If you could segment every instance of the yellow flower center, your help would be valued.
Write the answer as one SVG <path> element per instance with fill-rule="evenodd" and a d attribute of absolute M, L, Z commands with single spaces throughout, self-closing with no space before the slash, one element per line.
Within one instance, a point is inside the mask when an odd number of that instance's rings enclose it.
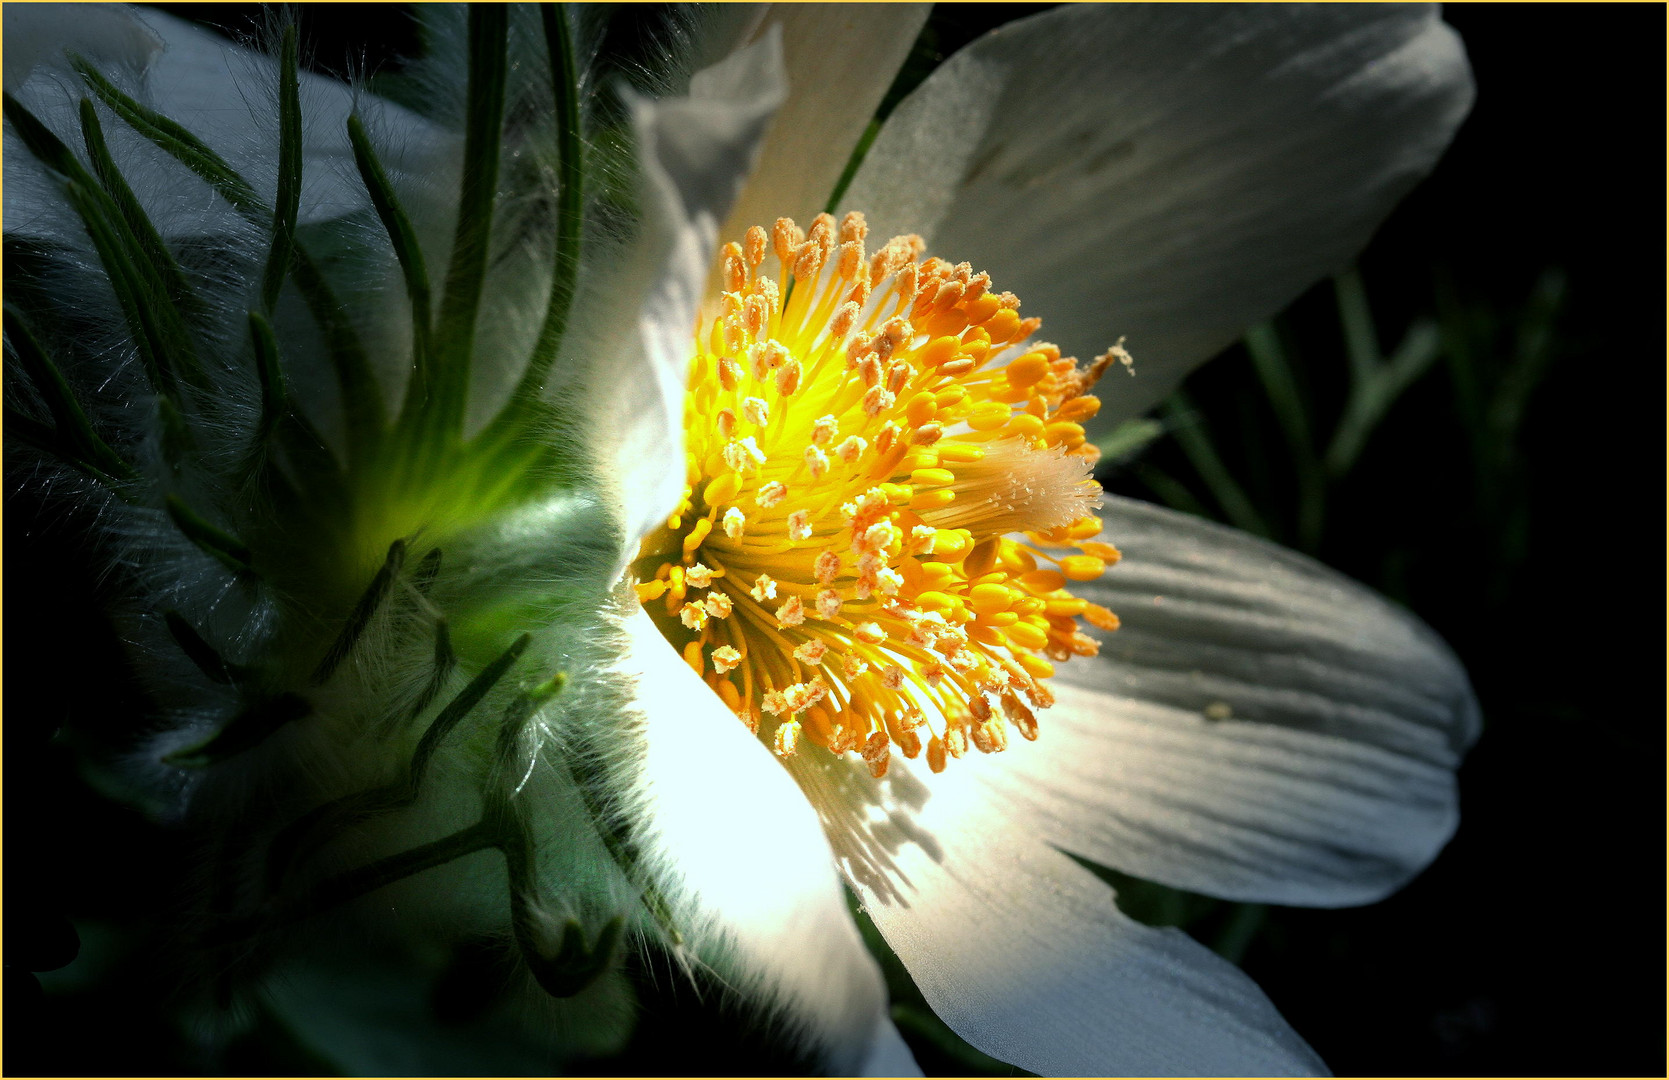
<path fill-rule="evenodd" d="M 806 232 L 779 218 L 770 237 L 758 225 L 722 251 L 723 296 L 697 330 L 686 400 L 687 486 L 683 504 L 639 552 L 636 593 L 686 660 L 739 718 L 786 757 L 807 741 L 831 753 L 859 752 L 875 776 L 884 775 L 893 748 L 913 759 L 924 750 L 935 773 L 972 746 L 986 753 L 1006 748 L 1010 723 L 1028 740 L 1038 737 L 1034 708 L 1048 707 L 1054 663 L 1098 651 L 1078 622 L 1116 630 L 1117 616 L 1068 592 L 1067 582 L 1093 580 L 1119 555 L 1097 540 L 1099 488 L 1089 476 L 1098 452 L 1079 425 L 1100 407 L 1086 392 L 1113 361 L 1131 362 L 1118 345 L 1083 369 L 1050 344 L 1027 344 L 1041 321 L 1020 316 L 1018 297 L 991 292 L 988 275 L 923 255 L 919 236 L 895 237 L 866 259 L 864 217 L 853 212 L 840 223 L 823 213 Z M 774 252 L 780 277 L 762 272 Z"/>

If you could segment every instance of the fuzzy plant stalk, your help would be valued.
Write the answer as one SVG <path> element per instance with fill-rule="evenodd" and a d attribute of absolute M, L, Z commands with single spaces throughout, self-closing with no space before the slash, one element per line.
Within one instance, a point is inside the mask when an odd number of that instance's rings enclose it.
<path fill-rule="evenodd" d="M 585 391 L 598 375 L 575 357 L 600 351 L 574 327 L 605 304 L 614 260 L 631 241 L 632 170 L 616 95 L 600 91 L 590 65 L 602 28 L 581 12 L 483 6 L 422 11 L 427 57 L 399 74 L 402 106 L 333 88 L 303 70 L 295 26 L 275 27 L 265 54 L 232 61 L 250 112 L 242 156 L 219 149 L 159 109 L 139 66 L 74 55 L 44 90 L 4 100 L 9 151 L 20 146 L 41 210 L 6 237 L 6 428 L 10 479 L 92 534 L 156 713 L 133 724 L 119 770 L 129 790 L 202 850 L 177 926 L 187 977 L 222 1012 L 274 973 L 335 959 L 347 945 L 397 971 L 431 972 L 444 949 L 466 940 L 494 941 L 515 974 L 500 1010 L 548 1054 L 599 1053 L 618 1048 L 632 1011 L 621 956 L 649 946 L 695 967 L 725 964 L 679 916 L 676 894 L 632 830 L 630 766 L 642 736 L 601 671 L 615 650 L 608 619 L 624 529 L 590 459 Z M 179 26 L 172 46 L 217 50 L 202 32 Z"/>

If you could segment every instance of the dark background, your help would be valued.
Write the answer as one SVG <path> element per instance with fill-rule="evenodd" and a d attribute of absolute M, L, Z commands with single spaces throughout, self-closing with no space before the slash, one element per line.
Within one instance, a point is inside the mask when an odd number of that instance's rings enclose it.
<path fill-rule="evenodd" d="M 1155 891 L 1139 916 L 1178 924 L 1237 957 L 1336 1072 L 1380 1074 L 1661 1074 L 1665 1066 L 1663 591 L 1664 400 L 1664 9 L 1656 6 L 1456 5 L 1444 14 L 1465 38 L 1479 86 L 1476 108 L 1438 170 L 1385 224 L 1358 265 L 1387 352 L 1417 319 L 1438 317 L 1444 352 L 1384 416 L 1354 469 L 1330 489 L 1318 557 L 1410 606 L 1447 638 L 1472 673 L 1487 730 L 1461 771 L 1462 823 L 1454 842 L 1416 882 L 1384 903 L 1353 910 L 1252 909 Z M 137 699 L 112 628 L 87 616 L 99 606 L 83 553 L 33 497 L 9 493 L 5 523 L 6 617 L 6 1071 L 60 1073 L 305 1072 L 328 1068 L 279 1032 L 258 1025 L 223 1055 L 205 1060 L 169 1023 L 157 980 L 167 958 L 142 946 L 110 947 L 103 926 L 150 927 L 165 909 L 188 854 L 132 811 L 101 800 L 72 764 L 71 741 L 129 725 Z M 1109 489 L 1228 515 L 1176 433 L 1204 432 L 1278 540 L 1297 544 L 1295 466 L 1244 349 L 1236 347 L 1188 381 L 1188 404 L 1164 414 L 1167 436 L 1103 471 Z M 1324 439 L 1339 415 L 1349 385 L 1333 288 L 1319 285 L 1277 321 L 1313 427 Z M 299 11 L 316 66 L 385 65 L 416 42 L 397 8 L 324 5 Z M 898 88 L 973 37 L 1029 7 L 941 5 Z M 706 1040 L 717 1071 L 772 1067 L 766 1059 L 732 1059 L 690 999 L 664 992 L 648 1004 L 654 1034 Z M 904 1025 L 929 1072 L 979 1068 L 926 1022 Z M 252 25 L 234 5 L 188 5 L 190 16 L 239 29 Z M 652 1072 L 681 1067 L 643 1047 L 614 1067 Z M 82 960 L 41 985 L 30 973 L 60 966 L 78 948 L 69 917 L 82 931 Z M 1479 386 L 1480 407 L 1467 409 L 1459 379 Z M 910 1010 L 910 987 L 895 983 L 895 997 Z"/>

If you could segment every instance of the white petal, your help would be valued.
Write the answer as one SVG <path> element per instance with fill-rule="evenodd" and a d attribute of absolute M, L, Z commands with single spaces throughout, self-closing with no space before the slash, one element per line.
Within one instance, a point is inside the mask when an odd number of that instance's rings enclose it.
<path fill-rule="evenodd" d="M 95 42 L 74 41 L 69 47 L 95 45 L 89 59 L 104 60 L 103 70 L 116 75 L 123 68 L 143 72 L 138 96 L 152 108 L 196 134 L 269 201 L 275 197 L 278 160 L 278 68 L 271 57 L 242 48 L 195 25 L 153 9 L 114 9 L 90 16 L 99 33 Z M 344 83 L 303 70 L 299 74 L 305 160 L 300 211 L 302 224 L 338 218 L 371 205 L 354 165 L 345 124 L 356 103 L 356 92 Z M 203 235 L 230 231 L 231 212 L 189 171 L 106 113 L 104 125 L 111 152 L 164 236 Z M 358 94 L 361 104 L 373 105 L 378 142 L 387 148 L 384 165 L 393 174 L 426 174 L 454 144 L 453 138 L 401 106 Z M 90 92 L 57 56 L 48 64 L 49 53 L 35 62 L 17 96 L 69 144 L 80 145 L 76 103 Z M 42 186 L 30 155 L 8 128 L 6 139 L 6 230 L 36 233 L 49 225 L 33 225 L 45 204 L 62 202 L 50 185 Z M 123 30 L 114 12 L 132 10 L 131 27 Z M 112 42 L 123 35 L 133 40 L 118 50 Z"/>
<path fill-rule="evenodd" d="M 38 65 L 52 65 L 68 71 L 64 52 L 75 52 L 95 62 L 121 64 L 142 70 L 162 47 L 162 42 L 128 7 L 112 4 L 72 4 L 44 3 L 14 5 L 4 11 L 4 90 L 18 94 Z"/>
<path fill-rule="evenodd" d="M 1136 501 L 1108 497 L 1104 534 L 1125 556 L 1097 582 L 1074 585 L 1074 591 L 1117 612 L 1122 628 L 1104 638 L 1099 658 L 1070 660 L 1056 670 L 1057 707 L 1043 714 L 1038 753 L 1013 753 L 992 782 L 1003 795 L 1043 816 L 1048 837 L 1064 848 L 1137 876 L 1232 899 L 1324 906 L 1371 903 L 1399 887 L 1429 862 L 1453 832 L 1458 816 L 1454 770 L 1479 731 L 1479 713 L 1464 671 L 1440 638 L 1406 612 L 1311 560 L 1228 529 Z"/>
<path fill-rule="evenodd" d="M 885 993 L 878 968 L 866 950 L 847 911 L 840 882 L 817 818 L 800 791 L 763 746 L 679 657 L 638 604 L 626 622 L 629 649 L 620 669 L 633 681 L 643 718 L 644 782 L 634 816 L 655 862 L 671 864 L 671 877 L 681 887 L 673 898 L 681 930 L 700 959 L 715 966 L 730 984 L 785 1008 L 788 1021 L 817 1049 L 834 1075 L 854 1073 L 875 1053 L 878 1061 L 898 1061 L 884 1056 Z"/>
<path fill-rule="evenodd" d="M 594 434 L 621 499 L 627 533 L 624 559 L 642 536 L 658 527 L 681 498 L 684 473 L 682 417 L 685 382 L 693 345 L 696 313 L 717 241 L 718 223 L 729 210 L 767 124 L 784 95 L 779 40 L 774 33 L 693 77 L 689 97 L 657 101 L 629 95 L 643 178 L 641 231 L 632 250 L 598 293 L 605 297 L 643 297 L 639 310 L 619 313 L 632 320 L 632 335 L 608 334 L 609 327 L 580 327 L 573 349 L 596 360 L 585 400 L 597 419 Z"/>
<path fill-rule="evenodd" d="M 855 1075 L 879 1077 L 913 1077 L 924 1075 L 911 1051 L 889 1018 L 879 1018 L 868 1054 Z"/>
<path fill-rule="evenodd" d="M 884 781 L 874 783 L 863 766 L 812 751 L 794 758 L 794 773 L 818 807 L 849 883 L 936 1013 L 973 1046 L 997 1058 L 1043 1075 L 1284 1075 L 1325 1071 L 1321 1063 L 1245 975 L 1178 931 L 1144 928 L 1117 911 L 1112 891 L 1084 869 L 1015 823 L 1010 810 L 965 768 L 1002 765 L 1001 758 L 956 760 L 945 773 L 935 777 L 896 757 Z"/>
<path fill-rule="evenodd" d="M 771 7 L 763 25 L 780 25 L 790 94 L 767 133 L 756 167 L 721 233 L 721 240 L 739 239 L 750 225 L 760 224 L 768 230 L 777 216 L 792 216 L 803 225 L 824 208 L 851 155 L 926 20 L 930 4 L 849 5 L 845 4 L 781 4 Z"/>
<path fill-rule="evenodd" d="M 997 288 L 1014 291 L 1043 323 L 1042 336 L 1087 360 L 1124 334 L 1137 362 L 1135 379 L 1109 376 L 1098 425 L 1114 424 L 1155 404 L 1192 367 L 1234 340 L 1245 327 L 1283 307 L 1318 277 L 1341 269 L 1397 200 L 1432 167 L 1470 106 L 1473 85 L 1461 43 L 1432 8 L 1412 6 L 1067 6 L 996 29 L 946 62 L 891 115 L 843 202 L 871 213 L 877 232 L 920 232 L 936 254 L 990 271 Z"/>

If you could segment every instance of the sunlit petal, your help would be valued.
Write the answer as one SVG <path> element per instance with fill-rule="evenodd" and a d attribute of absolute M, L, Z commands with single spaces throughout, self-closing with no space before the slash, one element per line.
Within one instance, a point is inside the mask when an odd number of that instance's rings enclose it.
<path fill-rule="evenodd" d="M 1138 376 L 1107 387 L 1099 426 L 1139 413 L 1163 398 L 1188 370 L 1234 340 L 1245 327 L 1281 308 L 1316 278 L 1342 268 L 1392 206 L 1433 166 L 1470 106 L 1473 85 L 1461 42 L 1430 7 L 1235 7 L 1219 9 L 1070 5 L 999 28 L 950 59 L 898 107 L 874 144 L 842 205 L 868 211 L 877 233 L 919 232 L 939 255 L 991 270 L 998 288 L 1013 290 L 1044 323 L 1043 336 L 1086 359 L 1127 334 Z"/>

